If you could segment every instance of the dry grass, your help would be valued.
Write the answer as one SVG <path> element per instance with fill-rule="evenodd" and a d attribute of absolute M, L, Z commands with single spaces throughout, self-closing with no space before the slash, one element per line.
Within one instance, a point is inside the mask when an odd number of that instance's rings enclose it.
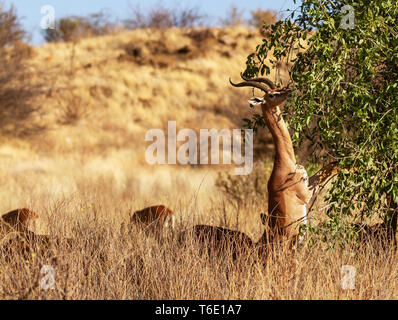
<path fill-rule="evenodd" d="M 164 31 L 144 30 L 83 40 L 75 44 L 61 43 L 34 48 L 34 57 L 30 66 L 39 81 L 45 83 L 44 97 L 40 101 L 43 113 L 32 121 L 43 125 L 48 130 L 28 138 L 4 138 L 0 147 L 0 213 L 23 207 L 31 208 L 41 216 L 36 231 L 40 234 L 76 239 L 72 247 L 61 241 L 47 249 L 45 255 L 36 253 L 25 256 L 19 252 L 8 255 L 0 253 L 0 299 L 395 299 L 398 295 L 396 284 L 397 268 L 395 252 L 377 254 L 369 245 L 358 250 L 350 247 L 340 251 L 327 250 L 321 242 L 310 248 L 307 241 L 300 250 L 293 252 L 282 247 L 274 249 L 267 258 L 257 260 L 251 254 L 233 262 L 228 251 L 225 256 L 200 254 L 194 241 L 182 246 L 175 241 L 179 232 L 197 223 L 223 226 L 240 230 L 257 240 L 263 232 L 258 213 L 266 211 L 266 199 L 241 200 L 238 206 L 233 198 L 226 197 L 215 186 L 218 171 L 231 168 L 169 166 L 149 167 L 145 161 L 145 132 L 152 128 L 164 128 L 169 120 L 177 120 L 177 128 L 241 128 L 240 119 L 251 112 L 246 102 L 251 90 L 237 92 L 228 86 L 228 77 L 238 78 L 248 53 L 260 42 L 260 35 L 242 27 L 228 29 L 196 30 L 191 31 L 176 29 Z M 175 211 L 177 218 L 176 236 L 164 239 L 160 244 L 140 230 L 121 230 L 121 226 L 136 209 L 163 203 Z M 343 290 L 340 283 L 342 265 L 353 265 L 356 269 L 356 290 Z M 40 287 L 42 265 L 52 265 L 55 270 L 55 289 L 46 291 Z M 257 138 L 256 145 L 262 152 L 271 150 L 269 137 L 264 134 Z M 138 59 L 131 50 L 133 44 L 151 55 L 151 59 Z"/>
<path fill-rule="evenodd" d="M 184 175 L 174 181 L 172 190 L 155 182 L 152 186 L 152 196 L 145 192 L 138 191 L 141 182 L 135 181 L 124 187 L 118 184 L 114 176 L 101 170 L 96 175 L 86 176 L 75 168 L 63 176 L 65 180 L 47 175 L 42 172 L 26 173 L 22 176 L 1 176 L 8 190 L 2 192 L 2 209 L 26 204 L 42 214 L 37 232 L 59 237 L 70 237 L 76 240 L 72 248 L 62 242 L 50 247 L 45 255 L 35 254 L 25 256 L 17 252 L 11 255 L 0 254 L 0 298 L 5 299 L 243 299 L 396 299 L 398 292 L 395 284 L 398 273 L 395 251 L 379 252 L 368 244 L 359 249 L 347 247 L 342 250 L 327 250 L 323 242 L 309 248 L 307 240 L 297 252 L 282 246 L 274 249 L 269 256 L 259 260 L 249 254 L 235 261 L 231 260 L 231 252 L 226 252 L 222 255 L 200 253 L 200 248 L 194 240 L 188 240 L 186 246 L 177 243 L 178 233 L 196 223 L 207 223 L 242 230 L 257 241 L 263 230 L 258 214 L 265 209 L 253 204 L 247 204 L 238 211 L 228 200 L 210 189 L 197 190 L 184 184 Z M 175 233 L 160 243 L 137 227 L 130 230 L 120 228 L 123 222 L 127 223 L 130 213 L 149 204 L 166 203 L 176 211 L 178 224 Z M 356 267 L 355 290 L 343 290 L 341 286 L 341 268 L 344 264 Z M 55 290 L 41 290 L 40 282 L 44 275 L 39 272 L 44 264 L 55 268 Z M 162 181 L 161 175 L 157 178 Z"/>

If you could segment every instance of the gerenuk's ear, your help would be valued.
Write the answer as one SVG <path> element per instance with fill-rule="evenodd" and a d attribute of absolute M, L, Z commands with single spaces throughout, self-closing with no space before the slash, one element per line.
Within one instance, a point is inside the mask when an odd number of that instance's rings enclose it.
<path fill-rule="evenodd" d="M 264 98 L 263 98 L 254 97 L 249 100 L 250 105 L 252 105 L 252 106 L 264 104 L 266 102 Z"/>

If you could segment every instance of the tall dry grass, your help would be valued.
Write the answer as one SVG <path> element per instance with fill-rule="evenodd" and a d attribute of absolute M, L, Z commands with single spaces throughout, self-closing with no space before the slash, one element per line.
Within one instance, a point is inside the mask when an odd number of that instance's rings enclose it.
<path fill-rule="evenodd" d="M 369 243 L 360 248 L 352 247 L 332 250 L 318 239 L 311 239 L 314 245 L 309 247 L 309 238 L 296 250 L 292 250 L 283 244 L 273 248 L 267 256 L 257 257 L 254 252 L 239 256 L 235 262 L 229 250 L 221 254 L 204 250 L 196 240 L 188 238 L 183 244 L 178 241 L 178 234 L 196 223 L 205 223 L 223 226 L 244 231 L 256 241 L 263 231 L 258 214 L 265 209 L 262 205 L 248 204 L 236 211 L 227 198 L 221 199 L 220 195 L 209 197 L 207 203 L 211 206 L 201 206 L 197 198 L 200 191 L 182 186 L 171 191 L 167 188 L 153 186 L 153 197 L 139 193 L 126 195 L 126 190 L 118 189 L 112 176 L 99 173 L 90 179 L 77 176 L 65 184 L 71 191 L 62 193 L 57 197 L 49 197 L 42 176 L 35 185 L 25 185 L 18 178 L 11 178 L 7 182 L 12 202 L 28 204 L 41 214 L 37 232 L 60 238 L 70 237 L 74 239 L 72 246 L 62 241 L 44 249 L 44 255 L 36 251 L 26 255 L 16 250 L 11 254 L 0 254 L 0 298 L 5 299 L 396 299 L 398 293 L 396 282 L 398 274 L 395 250 L 380 251 Z M 175 209 L 178 223 L 174 233 L 157 242 L 155 237 L 134 226 L 130 229 L 121 227 L 123 222 L 127 223 L 130 213 L 146 204 L 162 202 Z M 340 269 L 345 265 L 353 266 L 355 270 L 355 290 L 344 290 L 341 283 L 343 276 Z M 43 290 L 40 285 L 44 275 L 39 272 L 44 265 L 52 266 L 55 271 L 55 289 Z M 24 185 L 25 192 L 30 198 L 25 199 L 19 194 L 11 195 L 20 185 Z M 78 192 L 72 192 L 71 183 L 78 185 Z"/>

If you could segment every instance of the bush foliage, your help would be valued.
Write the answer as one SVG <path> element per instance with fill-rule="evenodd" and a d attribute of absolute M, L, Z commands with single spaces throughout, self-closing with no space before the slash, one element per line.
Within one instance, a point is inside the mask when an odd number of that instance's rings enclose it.
<path fill-rule="evenodd" d="M 246 76 L 270 74 L 270 69 L 285 63 L 289 68 L 291 86 L 295 88 L 295 93 L 285 106 L 285 111 L 289 125 L 293 132 L 294 145 L 299 148 L 305 140 L 310 141 L 312 152 L 309 160 L 313 162 L 327 162 L 331 160 L 337 160 L 342 168 L 355 168 L 350 173 L 344 172 L 340 173 L 330 192 L 328 199 L 330 205 L 327 213 L 332 220 L 338 215 L 353 216 L 361 219 L 379 214 L 385 221 L 390 221 L 397 215 L 398 193 L 398 58 L 398 33 L 396 19 L 398 15 L 398 5 L 396 1 L 384 0 L 337 1 L 303 0 L 299 8 L 284 20 L 265 27 L 268 36 L 247 59 Z M 350 5 L 353 10 L 355 18 L 353 28 L 346 28 L 347 16 L 346 5 Z M 252 124 L 263 125 L 260 118 L 255 118 Z M 272 51 L 273 55 L 272 60 L 266 57 Z"/>

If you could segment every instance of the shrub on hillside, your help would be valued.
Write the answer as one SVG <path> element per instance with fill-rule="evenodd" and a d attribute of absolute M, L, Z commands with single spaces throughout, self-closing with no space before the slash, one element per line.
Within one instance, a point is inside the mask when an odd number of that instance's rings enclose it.
<path fill-rule="evenodd" d="M 26 68 L 26 61 L 32 55 L 32 50 L 24 41 L 26 35 L 20 23 L 14 7 L 7 9 L 3 3 L 0 3 L 0 125 L 2 133 L 22 134 L 27 132 L 29 124 L 26 120 L 31 116 L 33 112 L 38 110 L 38 106 L 33 104 L 32 100 L 38 93 L 38 88 L 29 84 L 30 73 Z"/>
<path fill-rule="evenodd" d="M 142 10 L 139 6 L 132 8 L 131 17 L 130 19 L 124 20 L 123 24 L 127 29 L 150 28 L 171 28 L 173 27 L 188 28 L 202 25 L 206 17 L 197 7 L 187 8 L 171 8 L 165 7 L 161 3 L 146 10 Z"/>
<path fill-rule="evenodd" d="M 259 8 L 259 9 L 251 11 L 251 17 L 249 21 L 249 25 L 259 30 L 260 30 L 261 34 L 264 34 L 265 29 L 264 28 L 265 26 L 269 26 L 275 24 L 278 20 L 282 19 L 282 15 L 278 14 L 278 12 L 274 10 L 264 10 Z"/>
<path fill-rule="evenodd" d="M 223 27 L 231 27 L 239 25 L 243 25 L 246 23 L 244 19 L 244 15 L 245 11 L 244 9 L 239 9 L 236 5 L 232 5 L 228 10 L 225 18 L 220 18 L 220 22 Z"/>
<path fill-rule="evenodd" d="M 48 29 L 44 30 L 44 37 L 47 42 L 57 42 L 64 41 L 66 42 L 75 41 L 81 38 L 103 35 L 110 33 L 115 29 L 116 24 L 111 21 L 110 15 L 103 11 L 98 13 L 91 14 L 87 17 L 77 16 L 71 16 L 62 18 L 57 21 L 55 29 Z"/>

